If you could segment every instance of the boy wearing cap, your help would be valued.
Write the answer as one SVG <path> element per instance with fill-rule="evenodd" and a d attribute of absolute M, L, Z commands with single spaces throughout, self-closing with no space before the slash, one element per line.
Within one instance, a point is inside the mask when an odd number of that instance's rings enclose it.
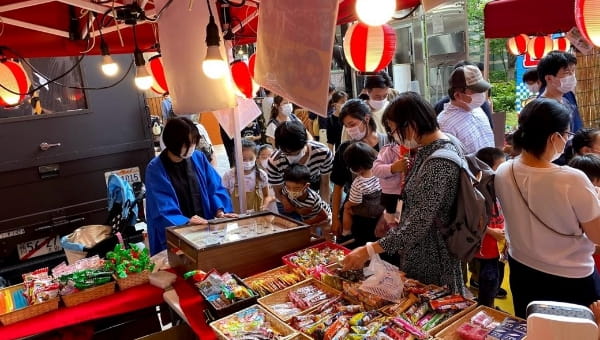
<path fill-rule="evenodd" d="M 479 69 L 473 65 L 465 65 L 454 70 L 450 76 L 448 94 L 450 98 L 450 103 L 445 104 L 444 109 L 438 117 L 438 122 L 442 131 L 451 134 L 460 140 L 464 145 L 466 153 L 474 153 L 485 147 L 494 147 L 494 136 L 488 118 L 480 107 L 486 100 L 486 92 L 490 89 L 491 85 L 484 79 Z"/>

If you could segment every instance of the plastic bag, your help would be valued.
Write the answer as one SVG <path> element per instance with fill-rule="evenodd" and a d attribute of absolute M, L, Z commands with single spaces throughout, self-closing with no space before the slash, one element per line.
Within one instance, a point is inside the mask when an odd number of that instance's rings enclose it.
<path fill-rule="evenodd" d="M 88 226 L 83 226 L 77 229 L 72 233 L 61 238 L 61 244 L 63 248 L 78 251 L 83 251 L 87 248 L 91 248 L 111 235 L 112 227 L 104 225 L 86 225 Z"/>
<path fill-rule="evenodd" d="M 379 255 L 375 253 L 371 244 L 372 243 L 367 243 L 367 248 L 370 258 L 370 265 L 364 269 L 365 276 L 370 276 L 364 281 L 360 287 L 360 289 L 368 293 L 370 293 L 389 301 L 399 303 L 402 301 L 403 285 L 401 274 L 397 267 L 381 259 Z"/>

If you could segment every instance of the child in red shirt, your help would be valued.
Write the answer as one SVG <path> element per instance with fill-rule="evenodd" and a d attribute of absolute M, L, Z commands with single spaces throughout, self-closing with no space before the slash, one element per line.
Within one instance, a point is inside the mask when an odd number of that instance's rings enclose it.
<path fill-rule="evenodd" d="M 494 207 L 494 212 L 489 222 L 486 233 L 482 241 L 480 252 L 475 255 L 474 261 L 479 262 L 480 271 L 479 274 L 479 285 L 478 304 L 485 305 L 493 308 L 496 295 L 500 285 L 499 261 L 500 255 L 498 247 L 498 241 L 504 240 L 504 217 L 497 201 Z M 495 148 L 490 147 L 481 149 L 477 152 L 476 157 L 486 163 L 495 171 L 499 165 L 505 161 L 505 156 L 502 150 Z"/>

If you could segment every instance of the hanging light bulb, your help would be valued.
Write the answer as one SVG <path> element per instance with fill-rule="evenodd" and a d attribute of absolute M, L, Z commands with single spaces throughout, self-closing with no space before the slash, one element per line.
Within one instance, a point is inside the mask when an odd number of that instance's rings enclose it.
<path fill-rule="evenodd" d="M 356 13 L 360 21 L 370 26 L 379 26 L 384 24 L 392 18 L 396 9 L 396 0 L 356 0 L 355 7 Z"/>
<path fill-rule="evenodd" d="M 149 74 L 145 66 L 145 61 L 142 52 L 137 47 L 134 52 L 134 57 L 136 68 L 136 75 L 134 80 L 137 87 L 141 90 L 146 90 L 150 89 L 154 81 L 153 77 Z"/>
<path fill-rule="evenodd" d="M 119 68 L 117 63 L 113 60 L 108 50 L 108 46 L 101 36 L 100 46 L 102 55 L 102 62 L 101 67 L 102 71 L 105 75 L 110 77 L 115 76 L 118 72 Z"/>
<path fill-rule="evenodd" d="M 209 22 L 206 28 L 206 36 L 207 52 L 202 64 L 203 71 L 206 76 L 212 79 L 219 79 L 224 77 L 229 70 L 229 67 L 221 55 L 219 47 L 220 43 L 219 31 L 214 19 L 210 5 L 207 0 L 207 3 L 209 11 Z"/>

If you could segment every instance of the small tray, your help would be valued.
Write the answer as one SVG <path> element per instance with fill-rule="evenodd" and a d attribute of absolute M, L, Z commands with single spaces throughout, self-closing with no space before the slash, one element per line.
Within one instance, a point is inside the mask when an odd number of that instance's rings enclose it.
<path fill-rule="evenodd" d="M 302 250 L 315 249 L 320 250 L 326 248 L 341 250 L 347 255 L 351 252 L 351 250 L 335 243 L 329 242 L 323 242 Z M 310 268 L 305 268 L 298 265 L 292 262 L 291 259 L 292 257 L 297 255 L 297 252 L 286 255 L 282 257 L 282 261 L 287 265 L 293 268 L 301 268 L 306 274 L 310 274 Z M 326 264 L 323 266 L 330 267 L 335 267 L 338 263 L 333 262 Z"/>
<path fill-rule="evenodd" d="M 300 270 L 285 265 L 248 277 L 244 279 L 244 283 L 260 295 L 265 296 L 277 292 L 266 289 L 263 291 L 255 288 L 252 283 L 257 280 L 261 280 L 273 278 L 276 278 L 277 276 L 294 273 L 298 275 L 301 279 L 299 281 L 292 284 L 288 284 L 283 281 L 278 281 L 278 290 L 286 288 L 302 281 L 305 279 L 304 273 Z"/>
<path fill-rule="evenodd" d="M 489 316 L 498 322 L 502 322 L 507 316 L 516 319 L 521 320 L 521 319 L 501 311 L 485 306 L 478 306 L 462 312 L 465 313 L 459 313 L 455 315 L 455 317 L 448 320 L 430 331 L 437 339 L 444 340 L 461 340 L 461 339 L 456 332 L 459 327 L 464 323 L 469 322 L 472 317 L 480 311 L 484 311 Z M 445 327 L 437 329 L 440 325 Z"/>
<path fill-rule="evenodd" d="M 115 291 L 115 283 L 116 282 L 113 281 L 97 286 L 86 289 L 70 294 L 61 296 L 65 306 L 70 307 L 74 306 L 97 299 L 113 294 Z"/>
<path fill-rule="evenodd" d="M 271 313 L 287 323 L 294 316 L 302 313 L 294 314 L 296 315 L 282 316 L 278 315 L 270 306 L 282 303 L 290 302 L 288 295 L 291 292 L 300 288 L 312 285 L 318 288 L 324 292 L 330 297 L 339 296 L 343 294 L 339 291 L 334 289 L 313 278 L 310 278 L 287 288 L 258 299 L 258 303 Z M 321 302 L 301 312 L 309 312 L 321 306 L 324 302 Z"/>
<path fill-rule="evenodd" d="M 54 310 L 58 310 L 60 299 L 58 296 L 54 298 L 44 302 L 32 305 L 6 313 L 0 315 L 0 323 L 5 326 L 40 315 L 41 315 Z M 19 284 L 2 289 L 3 292 L 11 294 L 15 291 L 23 288 L 23 284 Z"/>
<path fill-rule="evenodd" d="M 260 306 L 255 304 L 251 306 L 226 317 L 210 323 L 210 327 L 214 330 L 218 338 L 222 340 L 226 340 L 241 339 L 240 337 L 226 335 L 221 329 L 220 325 L 237 316 L 250 311 L 253 309 L 257 309 L 265 314 L 265 320 L 269 323 L 271 328 L 276 331 L 282 335 L 282 339 L 296 339 L 300 340 L 302 338 L 298 338 L 298 333 L 292 328 L 288 325 L 281 321 L 276 317 Z"/>
<path fill-rule="evenodd" d="M 253 296 L 245 299 L 240 300 L 228 305 L 223 307 L 219 307 L 215 305 L 206 298 L 208 298 L 200 289 L 199 292 L 207 303 L 208 308 L 209 312 L 214 319 L 222 318 L 228 315 L 241 310 L 254 304 L 257 302 L 258 294 L 251 289 L 235 274 L 231 274 L 238 284 L 245 287 L 250 290 L 253 294 Z"/>

